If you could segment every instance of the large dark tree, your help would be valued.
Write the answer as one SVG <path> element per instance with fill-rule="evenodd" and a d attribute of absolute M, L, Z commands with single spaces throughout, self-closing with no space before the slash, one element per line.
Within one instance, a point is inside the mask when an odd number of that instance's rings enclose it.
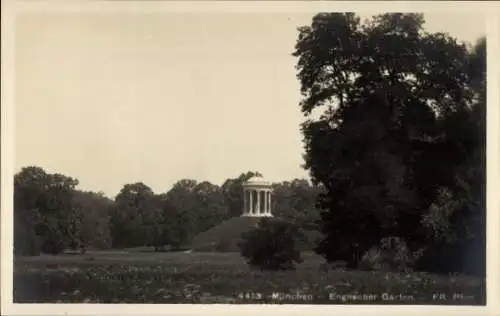
<path fill-rule="evenodd" d="M 198 214 L 196 194 L 196 189 L 198 185 L 197 181 L 190 179 L 182 179 L 175 183 L 171 189 L 166 194 L 166 199 L 165 210 L 168 214 L 166 220 L 170 223 L 169 228 L 170 241 L 174 247 L 179 247 L 185 245 L 189 245 L 197 232 L 197 220 Z"/>
<path fill-rule="evenodd" d="M 465 45 L 442 33 L 431 34 L 423 30 L 424 19 L 422 14 L 382 14 L 363 24 L 354 13 L 327 13 L 315 15 L 311 25 L 300 28 L 294 56 L 298 57 L 298 76 L 303 97 L 301 108 L 307 119 L 303 125 L 307 166 L 314 182 L 322 184 L 327 191 L 319 199 L 322 212 L 322 228 L 325 236 L 316 250 L 328 260 L 344 260 L 354 267 L 363 254 L 383 238 L 393 236 L 403 237 L 411 249 L 416 250 L 428 244 L 427 231 L 421 224 L 423 215 L 437 199 L 441 188 L 454 187 L 457 182 L 457 168 L 465 163 L 463 142 L 450 136 L 445 127 L 447 122 L 467 121 L 474 96 L 471 75 L 470 56 Z"/>
<path fill-rule="evenodd" d="M 205 181 L 199 183 L 193 180 L 185 179 L 177 182 L 164 196 L 164 213 L 166 224 L 166 234 L 168 243 L 175 247 L 186 245 L 190 243 L 195 235 L 212 227 L 218 224 L 228 217 L 228 209 L 223 192 L 220 187 L 209 182 Z"/>
<path fill-rule="evenodd" d="M 486 190 L 486 40 L 482 37 L 472 49 L 469 56 L 468 71 L 471 82 L 471 90 L 474 97 L 469 107 L 450 113 L 441 120 L 443 132 L 445 133 L 447 142 L 456 149 L 460 158 L 454 166 L 454 182 L 450 185 L 440 188 L 438 198 L 430 207 L 422 222 L 427 232 L 427 236 L 434 241 L 433 246 L 428 248 L 433 252 L 433 257 L 422 260 L 423 268 L 444 271 L 459 271 L 474 274 L 484 274 L 486 257 L 486 198 L 485 194 Z"/>
<path fill-rule="evenodd" d="M 73 202 L 76 208 L 79 208 L 82 214 L 81 235 L 81 239 L 85 247 L 92 248 L 103 249 L 110 248 L 112 244 L 110 226 L 110 218 L 109 214 L 113 207 L 114 202 L 103 194 L 90 191 L 75 191 L 74 193 Z"/>
<path fill-rule="evenodd" d="M 148 233 L 149 228 L 147 218 L 152 217 L 151 212 L 157 211 L 154 204 L 155 200 L 155 194 L 148 186 L 140 182 L 139 183 L 125 184 L 117 196 L 116 195 L 114 206 L 111 212 L 111 230 L 113 246 L 118 247 L 124 247 L 143 246 L 150 243 Z"/>

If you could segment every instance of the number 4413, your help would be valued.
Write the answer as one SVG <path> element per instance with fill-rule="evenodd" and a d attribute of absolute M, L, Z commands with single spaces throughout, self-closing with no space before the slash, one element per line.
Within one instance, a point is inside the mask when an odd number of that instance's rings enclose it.
<path fill-rule="evenodd" d="M 237 295 L 239 299 L 254 300 L 259 300 L 263 298 L 263 296 L 261 293 L 255 292 L 241 292 Z"/>

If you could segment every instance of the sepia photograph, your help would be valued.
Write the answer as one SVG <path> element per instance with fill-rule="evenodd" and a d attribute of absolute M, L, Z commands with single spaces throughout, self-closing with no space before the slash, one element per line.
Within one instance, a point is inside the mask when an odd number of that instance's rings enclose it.
<path fill-rule="evenodd" d="M 12 102 L 2 102 L 2 114 L 11 112 L 12 173 L 7 175 L 2 155 L 2 184 L 12 185 L 9 204 L 2 204 L 2 222 L 8 216 L 12 224 L 10 249 L 2 244 L 2 253 L 10 251 L 12 303 L 91 304 L 376 305 L 487 306 L 487 279 L 487 181 L 487 136 L 487 49 L 489 42 L 486 11 L 458 11 L 374 10 L 319 11 L 303 10 L 225 10 L 140 10 L 137 2 L 123 10 L 28 10 L 12 16 Z"/>

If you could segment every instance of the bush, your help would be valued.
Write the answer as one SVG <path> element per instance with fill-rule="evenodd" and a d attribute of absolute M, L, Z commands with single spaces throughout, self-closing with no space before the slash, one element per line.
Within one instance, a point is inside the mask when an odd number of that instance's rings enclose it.
<path fill-rule="evenodd" d="M 240 245 L 241 254 L 251 266 L 260 268 L 262 270 L 288 270 L 295 269 L 295 264 L 303 262 L 299 252 L 296 248 L 296 242 L 295 238 L 298 234 L 298 227 L 292 224 L 281 220 L 271 219 L 263 219 L 259 227 L 242 234 L 242 241 Z"/>
<path fill-rule="evenodd" d="M 416 258 L 414 257 L 417 255 L 410 252 L 404 240 L 398 237 L 389 237 L 381 239 L 379 247 L 373 247 L 364 254 L 359 264 L 359 268 L 365 270 L 390 271 L 406 271 L 411 270 Z"/>

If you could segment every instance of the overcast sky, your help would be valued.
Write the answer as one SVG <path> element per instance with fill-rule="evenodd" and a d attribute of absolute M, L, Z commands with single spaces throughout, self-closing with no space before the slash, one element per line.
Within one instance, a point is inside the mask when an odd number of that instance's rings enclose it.
<path fill-rule="evenodd" d="M 15 106 L 15 161 L 16 173 L 22 166 L 37 165 L 49 172 L 58 172 L 80 179 L 80 188 L 104 192 L 112 197 L 127 183 L 142 181 L 158 193 L 167 191 L 175 181 L 185 178 L 210 181 L 220 185 L 224 180 L 249 170 L 257 170 L 273 182 L 307 177 L 307 172 L 301 168 L 303 147 L 299 126 L 302 118 L 298 105 L 300 98 L 299 85 L 295 76 L 295 58 L 291 57 L 297 34 L 296 27 L 310 23 L 312 15 L 244 14 L 158 14 L 66 13 L 62 14 L 26 14 L 16 19 Z M 426 29 L 430 31 L 445 31 L 463 41 L 473 42 L 485 32 L 485 20 L 483 15 L 452 15 L 426 14 Z"/>

